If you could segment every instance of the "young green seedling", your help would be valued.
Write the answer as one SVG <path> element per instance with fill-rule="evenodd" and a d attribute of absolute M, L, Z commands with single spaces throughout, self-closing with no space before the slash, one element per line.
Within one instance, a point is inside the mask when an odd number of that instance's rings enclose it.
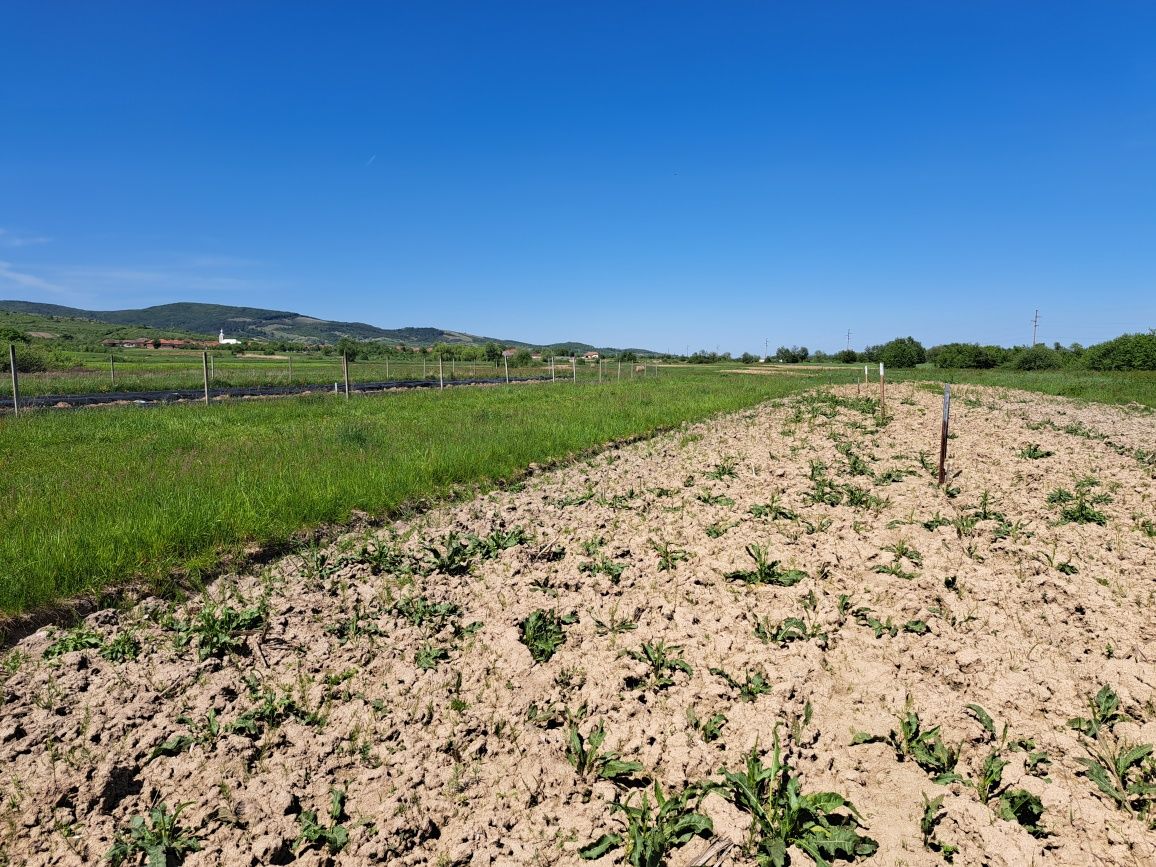
<path fill-rule="evenodd" d="M 801 780 L 783 754 L 776 725 L 770 764 L 764 765 L 761 757 L 755 749 L 747 757 L 745 768 L 739 772 L 722 770 L 723 782 L 715 786 L 737 808 L 751 815 L 750 843 L 760 867 L 785 867 L 790 863 L 789 850 L 794 846 L 808 855 L 819 865 L 826 865 L 835 860 L 853 861 L 873 855 L 878 850 L 878 842 L 859 832 L 863 827 L 861 817 L 848 798 L 834 792 L 803 793 Z"/>
<path fill-rule="evenodd" d="M 648 689 L 661 690 L 674 685 L 674 676 L 678 671 L 690 675 L 694 673 L 689 663 L 677 655 L 682 648 L 676 646 L 667 646 L 662 640 L 652 643 L 644 643 L 640 649 L 624 652 L 627 657 L 646 664 L 649 670 L 642 676 L 632 676 L 627 678 L 627 686 L 633 689 Z"/>
<path fill-rule="evenodd" d="M 721 678 L 732 688 L 738 690 L 740 698 L 744 701 L 752 702 L 761 695 L 770 692 L 772 687 L 764 672 L 755 670 L 744 673 L 744 681 L 740 682 L 726 671 L 720 668 L 708 668 L 710 673 Z"/>
<path fill-rule="evenodd" d="M 958 846 L 940 841 L 935 833 L 938 825 L 947 815 L 942 807 L 944 796 L 940 795 L 930 800 L 923 794 L 924 809 L 920 822 L 920 828 L 924 846 L 930 851 L 940 854 L 948 863 L 952 863 L 955 855 L 960 851 Z"/>
<path fill-rule="evenodd" d="M 293 847 L 295 856 L 316 845 L 324 845 L 332 856 L 338 854 L 348 845 L 349 839 L 348 831 L 340 822 L 345 816 L 344 806 L 346 797 L 344 791 L 334 788 L 330 792 L 330 805 L 329 816 L 331 823 L 329 827 L 322 826 L 315 811 L 303 811 L 298 817 L 300 830 Z"/>
<path fill-rule="evenodd" d="M 599 858 L 620 847 L 624 849 L 626 862 L 633 867 L 661 867 L 665 864 L 667 853 L 691 840 L 694 836 L 708 836 L 714 828 L 710 818 L 696 811 L 706 791 L 700 786 L 689 786 L 676 796 L 666 796 L 656 780 L 653 787 L 654 801 L 653 808 L 646 792 L 642 793 L 640 803 L 636 806 L 631 804 L 629 799 L 625 802 L 613 801 L 610 809 L 623 813 L 626 826 L 623 832 L 606 834 L 579 850 L 578 854 L 584 861 Z"/>
<path fill-rule="evenodd" d="M 148 818 L 136 816 L 131 819 L 128 828 L 117 832 L 113 845 L 106 857 L 112 867 L 119 867 L 135 860 L 138 855 L 143 855 L 149 867 L 176 867 L 182 863 L 188 853 L 198 851 L 203 847 L 200 840 L 191 832 L 181 827 L 178 820 L 181 813 L 189 804 L 178 804 L 171 813 L 163 802 L 151 809 Z"/>
<path fill-rule="evenodd" d="M 874 736 L 864 732 L 854 733 L 852 745 L 872 743 L 887 743 L 891 745 L 900 761 L 911 759 L 931 776 L 934 782 L 943 785 L 963 779 L 955 770 L 959 757 L 959 746 L 951 747 L 943 739 L 938 725 L 924 731 L 917 712 L 907 710 L 899 719 L 900 724 L 898 732 L 893 730 L 886 736 Z"/>
<path fill-rule="evenodd" d="M 644 767 L 639 762 L 623 761 L 617 752 L 600 752 L 600 748 L 605 739 L 605 729 L 603 721 L 599 721 L 584 738 L 575 723 L 570 723 L 566 757 L 580 777 L 602 779 L 618 782 L 625 782 Z"/>
<path fill-rule="evenodd" d="M 658 554 L 659 560 L 659 571 L 674 571 L 677 567 L 678 562 L 689 560 L 689 555 L 686 551 L 673 547 L 670 543 L 664 542 L 651 541 L 651 547 Z"/>
<path fill-rule="evenodd" d="M 779 560 L 769 560 L 768 550 L 757 544 L 746 545 L 746 553 L 754 562 L 756 568 L 749 570 L 738 570 L 726 573 L 725 577 L 730 580 L 740 580 L 750 584 L 771 584 L 779 586 L 792 586 L 809 576 L 805 571 L 796 569 L 782 570 Z"/>
<path fill-rule="evenodd" d="M 520 640 L 529 650 L 534 662 L 541 663 L 549 660 L 565 640 L 563 626 L 578 622 L 578 617 L 576 613 L 560 616 L 553 609 L 549 610 L 537 609 L 519 624 L 521 633 Z"/>

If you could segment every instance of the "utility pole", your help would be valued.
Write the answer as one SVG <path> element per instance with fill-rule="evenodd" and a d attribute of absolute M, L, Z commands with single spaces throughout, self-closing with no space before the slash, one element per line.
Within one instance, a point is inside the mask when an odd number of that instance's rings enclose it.
<path fill-rule="evenodd" d="M 1037 343 L 1037 333 L 1039 318 L 1039 311 L 1038 307 L 1035 311 L 1035 315 L 1032 321 L 1033 329 L 1033 333 L 1032 344 L 1033 348 Z"/>
<path fill-rule="evenodd" d="M 850 329 L 848 329 L 847 334 L 847 344 L 846 346 L 847 350 L 850 350 L 851 336 L 852 333 Z"/>
<path fill-rule="evenodd" d="M 764 362 L 767 360 L 769 353 L 769 338 L 765 338 L 764 343 L 764 354 L 763 358 Z"/>

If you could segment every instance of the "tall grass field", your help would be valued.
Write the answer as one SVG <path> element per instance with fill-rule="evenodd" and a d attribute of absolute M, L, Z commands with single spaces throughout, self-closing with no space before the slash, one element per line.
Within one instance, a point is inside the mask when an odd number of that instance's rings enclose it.
<path fill-rule="evenodd" d="M 445 495 L 453 486 L 493 483 L 537 462 L 563 458 L 595 445 L 733 410 L 810 386 L 815 380 L 803 377 L 720 377 L 713 371 L 664 371 L 658 376 L 596 384 L 548 383 L 340 398 L 332 395 L 278 400 L 40 412 L 0 419 L 0 497 L 6 505 L 0 515 L 0 610 L 12 614 L 137 578 L 157 580 L 176 570 L 197 575 L 243 547 L 283 539 L 303 528 L 347 520 L 354 509 L 384 516 L 412 501 Z"/>

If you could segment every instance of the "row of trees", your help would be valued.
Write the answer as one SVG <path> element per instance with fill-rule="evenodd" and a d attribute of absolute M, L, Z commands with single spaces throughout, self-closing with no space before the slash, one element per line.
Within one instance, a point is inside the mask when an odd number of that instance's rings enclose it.
<path fill-rule="evenodd" d="M 884 363 L 887 367 L 908 368 L 927 363 L 946 369 L 984 369 L 1001 368 L 1023 370 L 1063 369 L 1067 368 L 1111 371 L 1156 370 L 1156 329 L 1146 333 L 1128 334 L 1088 347 L 1075 343 L 1065 347 L 1060 344 L 1006 347 L 973 343 L 951 343 L 934 346 L 928 349 L 912 337 L 901 337 L 880 345 L 868 346 L 861 352 L 847 349 L 831 355 L 821 352 L 809 353 L 806 347 L 779 347 L 773 360 L 784 363 L 800 363 L 806 361 L 832 361 L 844 363 Z M 758 358 L 748 353 L 740 358 L 745 363 L 754 363 Z"/>

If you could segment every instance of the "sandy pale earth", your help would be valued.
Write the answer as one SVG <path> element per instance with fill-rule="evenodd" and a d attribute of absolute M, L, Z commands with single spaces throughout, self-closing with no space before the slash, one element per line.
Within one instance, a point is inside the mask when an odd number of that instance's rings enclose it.
<path fill-rule="evenodd" d="M 252 574 L 227 577 L 183 606 L 149 599 L 129 610 L 96 612 L 79 633 L 43 628 L 7 653 L 0 718 L 0 864 L 98 864 L 137 818 L 163 803 L 199 848 L 184 864 L 578 864 L 578 849 L 625 826 L 615 800 L 638 806 L 653 779 L 669 794 L 741 769 L 753 749 L 767 761 L 777 731 L 805 792 L 836 791 L 852 801 L 878 849 L 856 864 L 941 865 L 954 846 L 957 865 L 1156 865 L 1156 832 L 1149 830 L 1143 793 L 1119 806 L 1092 781 L 1080 759 L 1118 744 L 1156 743 L 1156 462 L 1156 414 L 987 389 L 956 389 L 948 492 L 935 486 L 941 398 L 928 390 L 892 388 L 885 427 L 846 388 L 780 401 L 620 448 L 398 525 L 349 533 L 327 548 L 303 551 Z M 718 839 L 736 842 L 721 864 L 755 864 L 745 813 L 718 789 L 700 802 L 714 832 L 671 849 L 666 864 L 690 864 Z M 941 783 L 898 743 L 853 741 L 898 730 L 908 711 L 958 756 L 954 781 Z M 601 723 L 603 750 L 642 767 L 613 781 L 566 758 L 572 729 L 585 738 Z M 550 658 L 534 662 L 519 625 L 539 609 L 558 614 L 563 640 Z M 1120 700 L 1094 740 L 1067 725 L 1105 684 Z M 1043 816 L 1025 825 L 1003 814 L 1007 794 L 1021 790 L 1039 798 Z M 751 583 L 727 574 L 755 568 L 749 544 L 766 551 L 765 577 L 795 584 Z M 985 799 L 974 782 L 992 750 L 1007 764 Z M 944 797 L 927 844 L 920 827 L 925 798 Z M 660 641 L 673 665 L 653 670 L 641 649 Z M 975 703 L 991 715 L 994 736 L 965 707 Z M 1062 510 L 1078 508 L 1092 522 L 1062 521 Z M 1156 781 L 1150 756 L 1131 771 Z M 619 847 L 592 864 L 614 864 L 626 855 Z M 144 854 L 129 847 L 123 863 L 143 863 Z M 1029 442 L 1047 457 L 1021 456 Z M 791 863 L 812 863 L 797 847 Z"/>

